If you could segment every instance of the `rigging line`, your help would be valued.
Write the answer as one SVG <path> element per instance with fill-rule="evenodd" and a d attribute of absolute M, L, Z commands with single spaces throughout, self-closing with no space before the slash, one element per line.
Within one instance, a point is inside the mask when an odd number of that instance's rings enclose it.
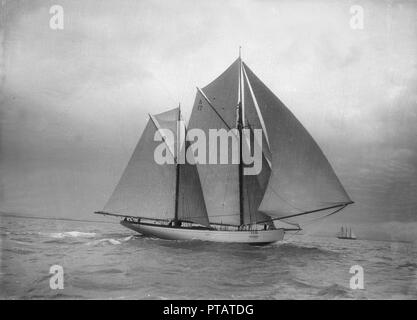
<path fill-rule="evenodd" d="M 291 239 L 292 238 L 296 235 L 301 231 L 303 230 L 301 229 L 300 229 L 286 239 L 287 240 Z"/>
<path fill-rule="evenodd" d="M 262 154 L 266 161 L 269 166 L 270 169 L 272 169 L 272 164 L 270 159 L 268 158 L 263 149 L 262 140 L 260 146 L 261 148 Z M 251 130 L 254 136 L 254 144 L 256 140 L 253 131 L 253 129 L 249 121 L 247 119 L 247 129 L 248 127 L 250 131 Z M 270 149 L 267 150 L 271 153 Z M 260 138 L 262 139 L 262 137 Z M 259 143 L 258 144 L 259 146 Z"/>
<path fill-rule="evenodd" d="M 130 210 L 130 207 L 125 207 L 121 209 L 112 209 L 111 212 L 103 211 L 98 211 L 94 213 L 102 214 L 113 215 L 121 216 L 136 217 L 133 215 L 125 214 L 120 210 L 126 210 L 133 211 L 135 210 Z M 169 219 L 171 218 L 166 218 L 162 219 L 159 219 L 160 220 L 164 220 Z M 150 219 L 157 219 L 159 218 L 147 218 Z M 143 216 L 142 218 L 144 218 Z"/>
<path fill-rule="evenodd" d="M 268 185 L 267 189 L 268 188 L 270 188 L 276 196 L 277 196 L 291 207 L 296 210 L 300 211 L 300 213 L 306 211 L 306 210 L 301 209 L 297 207 L 296 207 L 289 202 L 289 201 L 285 199 L 280 195 L 279 194 L 273 187 Z M 272 170 L 271 171 L 271 177 L 274 174 Z"/>
<path fill-rule="evenodd" d="M 334 211 L 328 214 L 321 217 L 318 217 L 308 221 L 307 222 L 305 225 L 309 225 L 315 222 L 330 216 L 337 213 L 342 210 L 347 206 L 347 204 L 343 206 L 339 208 L 338 208 Z"/>
<path fill-rule="evenodd" d="M 273 221 L 278 220 L 282 220 L 298 216 L 309 214 L 322 211 L 331 209 L 336 208 L 343 207 L 340 209 L 342 209 L 348 205 L 353 203 L 353 201 L 350 202 L 336 205 L 335 205 L 328 207 L 323 208 L 309 211 L 301 212 L 303 213 L 294 214 L 282 217 L 274 218 L 272 219 Z M 340 211 L 341 210 L 336 210 L 336 212 Z"/>
<path fill-rule="evenodd" d="M 209 218 L 214 217 L 220 217 L 231 216 L 235 216 L 241 214 L 239 213 L 236 213 L 232 214 L 224 214 L 210 215 Z"/>
<path fill-rule="evenodd" d="M 293 205 L 288 201 L 281 196 L 273 187 L 268 185 L 268 188 L 272 190 L 275 195 L 277 196 L 291 207 L 296 210 L 300 211 L 300 214 L 297 215 L 299 215 L 303 214 L 306 212 L 310 212 L 305 209 L 301 209 Z M 319 211 L 334 208 L 332 207 L 328 207 L 323 209 L 317 210 Z M 354 203 L 352 200 L 351 202 L 347 202 L 346 204 L 350 204 Z M 273 171 L 271 175 L 274 174 Z M 339 204 L 338 206 L 340 206 Z M 314 212 L 316 212 L 315 210 Z"/>
<path fill-rule="evenodd" d="M 118 214 L 102 211 L 97 211 L 93 213 L 96 214 L 98 214 L 112 216 L 123 217 L 138 218 L 147 220 L 164 221 L 169 221 L 172 219 L 170 218 L 163 218 L 165 219 L 159 218 L 152 218 L 140 216 L 135 216 L 122 214 Z"/>
<path fill-rule="evenodd" d="M 196 87 L 197 89 L 207 102 L 212 109 L 224 124 L 226 125 L 227 129 L 229 129 L 230 131 L 231 128 L 223 118 L 218 112 L 215 108 L 211 102 L 202 90 L 198 87 Z"/>
<path fill-rule="evenodd" d="M 227 179 L 225 186 L 226 189 L 224 193 L 224 196 L 222 204 L 222 210 L 224 211 L 226 200 L 227 191 L 228 183 L 227 184 L 228 180 Z"/>
<path fill-rule="evenodd" d="M 324 216 L 313 219 L 309 221 L 307 222 L 309 223 L 304 224 L 304 226 L 308 226 L 314 223 L 324 219 L 325 218 L 335 214 L 344 209 L 347 205 L 347 204 L 342 207 L 335 210 L 335 211 L 328 214 Z M 304 229 L 300 229 L 300 230 L 295 233 L 296 234 L 291 235 L 291 237 L 287 238 L 287 240 L 292 238 L 292 237 L 296 235 L 301 231 Z"/>
<path fill-rule="evenodd" d="M 255 95 L 250 82 L 246 73 L 246 71 L 243 63 L 242 65 L 243 73 L 248 84 L 249 90 L 251 94 L 252 100 L 254 103 L 255 109 L 256 111 L 261 124 L 262 129 L 263 129 L 268 146 L 269 150 L 270 148 L 270 144 L 268 134 L 267 132 L 265 123 L 261 112 Z"/>
<path fill-rule="evenodd" d="M 119 214 L 123 214 L 122 210 L 129 210 L 129 207 L 123 207 L 125 208 L 114 209 L 116 210 L 111 210 L 113 214 L 114 213 Z M 100 210 L 99 212 L 101 212 Z M 105 212 L 104 210 L 103 212 Z"/>
<path fill-rule="evenodd" d="M 344 209 L 347 205 L 346 203 L 345 205 L 339 208 L 338 208 L 334 211 L 324 216 L 313 219 L 309 221 L 305 225 L 302 227 L 310 225 L 318 221 L 335 214 Z M 295 236 L 296 235 L 301 231 L 304 230 L 300 228 L 297 232 L 293 234 L 289 237 L 286 239 L 288 240 Z M 284 221 L 287 223 L 290 223 L 288 222 Z"/>
<path fill-rule="evenodd" d="M 163 130 L 160 125 L 156 118 L 153 115 L 149 114 L 148 114 L 152 122 L 155 126 L 157 130 L 161 136 L 163 141 L 166 145 L 167 147 L 174 159 L 175 164 L 177 161 L 175 154 L 174 154 L 175 152 L 171 150 L 171 149 L 165 138 L 166 138 L 165 135 L 162 134 L 162 130 Z"/>
<path fill-rule="evenodd" d="M 242 127 L 244 127 L 245 123 L 245 111 L 246 107 L 245 102 L 245 91 L 243 73 L 243 62 L 241 58 L 240 59 L 239 87 L 239 101 L 241 104 L 242 110 L 241 117 Z"/>

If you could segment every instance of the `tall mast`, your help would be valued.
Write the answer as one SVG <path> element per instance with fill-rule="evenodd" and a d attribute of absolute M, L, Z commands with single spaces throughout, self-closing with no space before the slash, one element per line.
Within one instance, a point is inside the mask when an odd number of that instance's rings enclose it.
<path fill-rule="evenodd" d="M 178 113 L 177 126 L 177 131 L 176 140 L 177 138 L 176 145 L 176 180 L 175 201 L 175 212 L 174 221 L 176 226 L 178 219 L 178 212 L 179 192 L 180 172 L 179 158 L 180 150 L 179 151 L 180 145 L 180 137 L 181 131 L 180 126 L 181 116 L 180 103 L 179 105 Z"/>
<path fill-rule="evenodd" d="M 244 225 L 244 193 L 243 184 L 244 182 L 242 153 L 243 145 L 242 140 L 243 142 L 242 135 L 243 123 L 242 119 L 243 115 L 243 104 L 242 93 L 243 89 L 242 78 L 242 66 L 241 51 L 241 47 L 239 46 L 239 89 L 240 87 L 239 94 L 238 119 L 237 124 L 239 135 L 239 190 L 240 212 L 240 225 Z"/>

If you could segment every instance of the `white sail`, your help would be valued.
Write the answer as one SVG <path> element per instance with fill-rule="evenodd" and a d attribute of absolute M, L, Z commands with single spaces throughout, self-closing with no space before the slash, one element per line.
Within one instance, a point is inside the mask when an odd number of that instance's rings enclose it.
<path fill-rule="evenodd" d="M 178 204 L 178 219 L 184 221 L 191 221 L 202 225 L 209 226 L 209 222 L 199 177 L 196 166 L 188 163 L 180 165 L 179 185 Z"/>
<path fill-rule="evenodd" d="M 278 98 L 264 85 L 244 63 L 244 69 L 265 122 L 265 126 L 269 139 L 272 158 L 272 172 L 265 195 L 259 209 L 271 216 L 280 218 L 311 211 L 340 206 L 351 203 L 350 199 L 323 153 L 315 141 L 303 126 Z"/>
<path fill-rule="evenodd" d="M 198 88 L 187 132 L 184 124 L 176 122 L 180 119 L 180 108 L 151 116 L 136 148 L 118 184 L 103 211 L 95 213 L 129 217 L 121 222 L 125 226 L 146 235 L 167 239 L 196 239 L 214 241 L 254 243 L 267 243 L 282 240 L 285 230 L 298 232 L 304 216 L 319 212 L 321 216 L 333 214 L 352 202 L 320 148 L 304 127 L 286 107 L 256 76 L 239 58 L 228 69 L 203 89 Z M 262 170 L 256 175 L 244 175 L 247 164 L 242 163 L 242 152 L 239 147 L 249 145 L 250 150 L 262 143 Z M 220 148 L 215 151 L 211 148 L 213 136 L 210 130 L 238 130 L 229 133 L 228 150 L 228 163 L 221 163 Z M 154 157 L 154 152 L 164 146 L 170 164 L 158 164 Z M 188 133 L 188 139 L 193 138 L 193 129 L 202 130 L 209 139 L 183 142 L 182 138 Z M 164 225 L 150 224 L 134 217 L 140 218 L 169 220 L 175 222 Z M 341 226 L 340 237 L 355 237 L 351 230 Z M 177 222 L 194 222 L 211 228 L 205 228 Z M 240 228 L 222 226 L 215 230 L 214 224 L 234 225 Z M 239 136 L 243 129 L 249 129 L 249 135 Z M 255 138 L 255 129 L 261 130 L 262 135 Z M 175 134 L 174 139 L 169 139 L 169 131 Z M 182 155 L 185 148 L 187 157 L 183 160 Z M 154 137 L 159 137 L 160 141 L 154 141 Z M 286 227 L 278 226 L 285 223 Z"/>
<path fill-rule="evenodd" d="M 190 164 L 179 164 L 179 174 L 177 178 L 176 167 L 177 146 L 185 147 L 177 136 L 178 130 L 182 132 L 185 128 L 179 128 L 179 107 L 163 113 L 151 116 L 145 129 L 125 170 L 119 182 L 104 209 L 107 212 L 131 216 L 136 216 L 144 218 L 173 220 L 175 218 L 208 226 L 209 223 L 196 167 Z M 154 154 L 155 150 L 161 143 L 167 145 L 169 152 L 165 155 L 171 164 L 159 164 L 155 161 Z M 164 138 L 154 142 L 155 135 L 166 136 L 166 130 L 170 130 L 174 135 L 173 141 Z M 178 199 L 178 213 L 175 217 L 175 204 Z M 178 178 L 178 196 L 177 198 L 176 182 Z"/>
<path fill-rule="evenodd" d="M 243 192 L 243 212 L 241 216 L 239 189 L 239 165 L 231 162 L 232 157 L 231 142 L 229 148 L 229 164 L 197 164 L 210 222 L 237 225 L 254 223 L 258 221 L 268 221 L 271 217 L 257 210 L 262 200 L 269 179 L 270 171 L 267 159 L 264 155 L 261 173 L 255 176 L 245 175 L 242 180 Z M 247 82 L 241 73 L 241 60 L 237 59 L 231 66 L 216 79 L 204 88 L 198 90 L 188 128 L 200 128 L 209 136 L 208 129 L 228 129 L 236 128 L 237 108 L 239 104 L 239 93 L 242 89 L 243 106 L 244 112 L 248 120 L 244 122 L 252 129 L 262 129 L 262 123 L 259 119 Z M 251 145 L 258 142 L 254 141 L 252 136 L 250 140 Z M 238 136 L 233 136 L 232 139 L 238 139 Z M 242 86 L 238 84 L 242 78 Z M 209 146 L 207 145 L 207 152 L 209 152 Z M 265 152 L 269 153 L 267 146 Z"/>
<path fill-rule="evenodd" d="M 150 119 L 147 124 L 144 131 L 120 180 L 113 193 L 104 208 L 105 212 L 159 219 L 173 219 L 175 214 L 175 197 L 175 181 L 176 173 L 174 164 L 158 165 L 154 159 L 154 150 L 161 143 L 153 140 L 155 133 L 158 129 L 153 121 Z"/>
<path fill-rule="evenodd" d="M 207 164 L 209 155 L 209 147 L 207 143 L 206 148 L 206 163 L 202 164 L 197 164 L 198 171 L 209 218 L 210 223 L 219 223 L 235 225 L 240 225 L 239 188 L 238 165 L 234 164 Z M 213 110 L 201 92 L 197 92 L 193 109 L 189 123 L 189 131 L 194 128 L 198 128 L 204 131 L 207 138 L 209 135 L 209 129 L 229 129 L 226 125 Z M 229 159 L 233 156 L 230 154 Z"/>

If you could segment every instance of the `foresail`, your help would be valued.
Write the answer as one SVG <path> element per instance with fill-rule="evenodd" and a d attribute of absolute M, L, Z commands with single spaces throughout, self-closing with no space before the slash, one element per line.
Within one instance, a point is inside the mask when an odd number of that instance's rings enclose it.
<path fill-rule="evenodd" d="M 184 122 L 179 122 L 179 107 L 165 112 L 151 116 L 139 142 L 117 186 L 104 209 L 107 212 L 137 216 L 146 218 L 171 220 L 175 218 L 176 167 L 177 145 L 184 149 L 183 139 L 185 135 L 185 129 Z M 208 219 L 196 166 L 188 163 L 180 163 L 178 199 L 178 219 L 203 225 L 209 226 Z M 162 144 L 167 149 L 166 158 L 169 164 L 159 164 L 155 161 L 154 154 L 157 146 Z M 169 130 L 173 135 L 172 139 L 167 139 Z M 154 141 L 156 136 L 159 141 Z M 181 132 L 180 137 L 176 136 Z"/>
<path fill-rule="evenodd" d="M 175 185 L 175 164 L 170 164 L 160 165 L 155 162 L 154 155 L 154 150 L 162 142 L 153 140 L 157 129 L 155 123 L 150 119 L 119 182 L 109 200 L 105 206 L 103 211 L 108 212 L 157 219 L 174 219 Z"/>
<path fill-rule="evenodd" d="M 350 199 L 323 153 L 315 141 L 303 126 L 278 98 L 262 83 L 244 63 L 244 69 L 261 113 L 269 140 L 270 149 L 272 156 L 272 171 L 266 191 L 259 210 L 275 217 L 283 217 L 309 211 L 318 210 L 335 206 L 351 203 Z"/>

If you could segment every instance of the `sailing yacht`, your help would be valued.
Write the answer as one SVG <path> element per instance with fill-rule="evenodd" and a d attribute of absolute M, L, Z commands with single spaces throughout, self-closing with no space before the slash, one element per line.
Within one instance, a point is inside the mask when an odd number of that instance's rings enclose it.
<path fill-rule="evenodd" d="M 339 233 L 337 237 L 340 239 L 355 240 L 357 239 L 355 234 L 352 232 L 351 228 L 344 227 L 342 226 Z"/>
<path fill-rule="evenodd" d="M 172 240 L 195 240 L 257 244 L 265 244 L 283 240 L 286 231 L 301 230 L 296 218 L 307 215 L 328 216 L 340 211 L 352 202 L 322 151 L 308 132 L 276 95 L 264 84 L 242 60 L 240 56 L 216 79 L 202 89 L 198 87 L 188 126 L 183 123 L 180 108 L 149 116 L 149 120 L 120 180 L 103 210 L 94 213 L 120 217 L 122 225 L 146 236 Z M 236 130 L 233 139 L 238 139 L 238 163 L 231 162 L 216 164 L 189 161 L 189 155 L 197 157 L 193 150 L 194 142 L 181 138 L 193 129 L 203 130 L 207 137 L 210 129 Z M 258 143 L 262 154 L 262 170 L 256 175 L 245 175 L 245 168 L 249 167 L 242 159 L 243 147 L 253 148 Z M 165 143 L 173 162 L 162 165 L 155 162 L 154 152 L 161 143 Z M 244 128 L 251 133 L 256 129 L 263 133 L 258 141 L 253 134 L 245 135 Z M 166 139 L 165 130 L 175 133 L 174 144 Z M 187 161 L 180 161 L 184 150 L 190 148 L 193 152 L 187 152 Z M 235 152 L 229 143 L 228 153 Z M 207 147 L 206 154 L 212 151 Z"/>

